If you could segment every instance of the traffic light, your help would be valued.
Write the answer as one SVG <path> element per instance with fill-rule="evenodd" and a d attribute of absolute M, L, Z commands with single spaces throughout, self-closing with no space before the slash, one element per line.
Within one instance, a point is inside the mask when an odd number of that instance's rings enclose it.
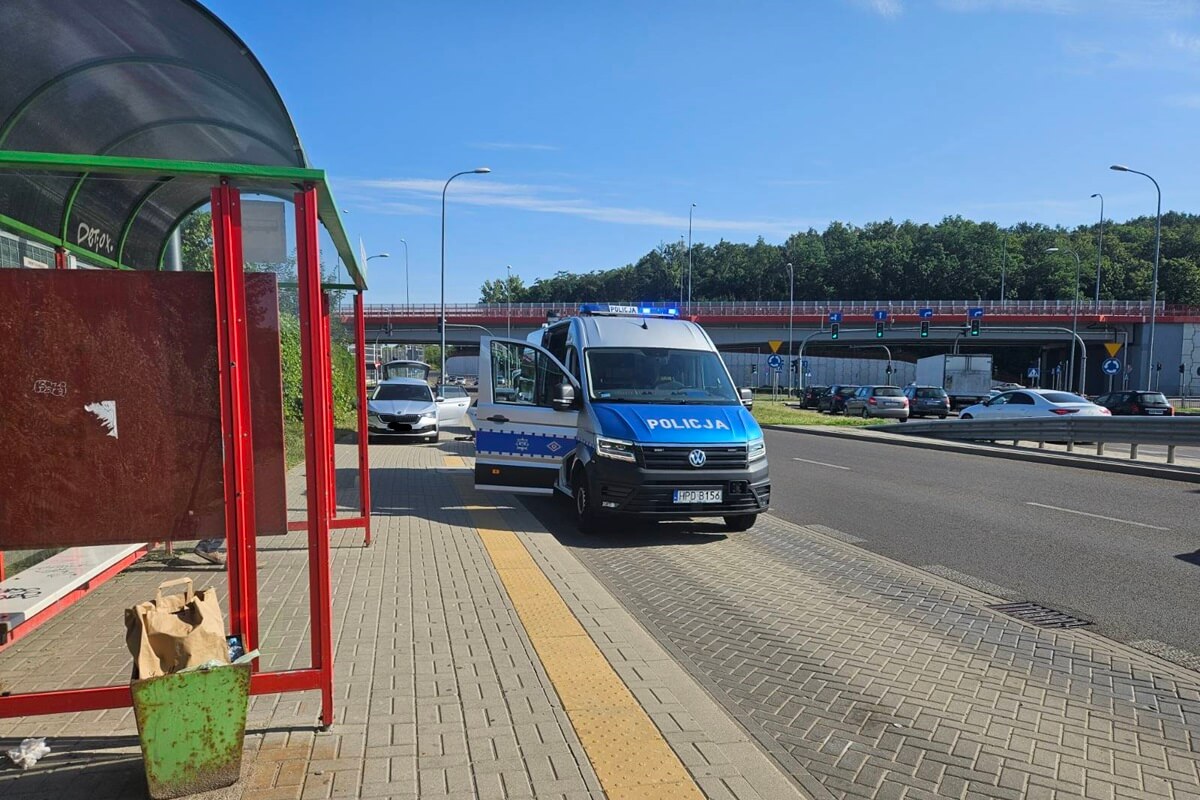
<path fill-rule="evenodd" d="M 970 336 L 980 336 L 980 321 L 977 319 L 971 319 L 970 322 Z"/>
<path fill-rule="evenodd" d="M 923 320 L 920 324 L 920 334 L 921 338 L 927 338 L 929 335 L 929 321 Z"/>
<path fill-rule="evenodd" d="M 798 373 L 798 359 L 793 358 L 791 361 L 791 371 L 794 375 Z"/>
<path fill-rule="evenodd" d="M 884 322 L 879 320 L 876 324 L 876 338 L 883 338 L 884 334 Z"/>
<path fill-rule="evenodd" d="M 839 337 L 840 324 L 834 321 L 831 325 L 831 339 L 836 341 Z"/>
<path fill-rule="evenodd" d="M 1185 373 L 1186 371 L 1186 367 L 1184 364 L 1180 364 L 1179 367 L 1179 371 L 1181 375 Z"/>
<path fill-rule="evenodd" d="M 758 372 L 758 368 L 757 364 L 752 364 L 750 368 L 751 375 L 756 375 Z"/>

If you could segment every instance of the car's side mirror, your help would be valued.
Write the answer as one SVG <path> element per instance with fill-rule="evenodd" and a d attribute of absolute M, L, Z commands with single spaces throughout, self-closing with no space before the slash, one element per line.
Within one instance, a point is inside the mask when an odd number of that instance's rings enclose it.
<path fill-rule="evenodd" d="M 436 403 L 443 403 L 445 399 L 443 396 L 438 396 L 434 399 Z"/>
<path fill-rule="evenodd" d="M 575 405 L 576 399 L 574 387 L 566 382 L 556 385 L 553 390 L 552 403 L 553 408 L 558 411 L 567 411 L 572 409 Z"/>
<path fill-rule="evenodd" d="M 748 410 L 752 410 L 754 405 L 754 400 L 753 391 L 749 388 L 743 388 L 739 390 L 740 401 Z"/>

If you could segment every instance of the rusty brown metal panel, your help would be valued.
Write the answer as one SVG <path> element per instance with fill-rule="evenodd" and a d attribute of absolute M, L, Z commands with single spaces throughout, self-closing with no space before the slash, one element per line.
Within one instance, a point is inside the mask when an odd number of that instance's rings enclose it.
<path fill-rule="evenodd" d="M 223 522 L 213 283 L 210 273 L 2 270 L 0 274 L 0 483 L 0 548 L 107 544 L 222 536 Z M 261 424 L 265 446 L 278 451 L 277 461 L 265 454 L 259 463 L 270 466 L 259 485 L 261 502 L 277 520 L 262 520 L 263 533 L 284 529 L 281 410 L 279 391 L 277 316 L 271 317 L 265 281 L 256 281 L 256 323 L 250 326 L 256 372 L 270 370 L 270 330 L 274 319 L 274 390 L 254 407 L 256 435 Z"/>
<path fill-rule="evenodd" d="M 280 342 L 279 306 L 277 280 L 273 273 L 249 273 L 245 277 L 248 343 L 251 376 L 252 432 L 254 451 L 255 518 L 257 535 L 282 535 L 286 533 L 287 513 Z"/>

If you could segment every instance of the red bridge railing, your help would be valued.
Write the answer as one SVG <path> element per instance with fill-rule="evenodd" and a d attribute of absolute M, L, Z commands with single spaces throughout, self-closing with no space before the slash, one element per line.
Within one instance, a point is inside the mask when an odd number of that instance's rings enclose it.
<path fill-rule="evenodd" d="M 797 301 L 791 308 L 791 315 L 795 320 L 808 323 L 825 318 L 830 311 L 840 311 L 845 319 L 871 319 L 876 310 L 888 310 L 890 318 L 917 318 L 920 309 L 933 308 L 936 320 L 943 323 L 965 319 L 970 308 L 984 308 L 985 318 L 1015 320 L 1063 319 L 1073 316 L 1074 302 L 1066 300 L 969 301 L 963 300 L 914 301 Z M 579 304 L 556 303 L 470 304 L 455 303 L 446 305 L 447 318 L 452 322 L 475 321 L 503 322 L 509 319 L 523 324 L 545 321 L 551 313 L 564 316 L 574 313 Z M 738 301 L 734 302 L 699 302 L 683 308 L 685 315 L 709 322 L 752 322 L 773 323 L 789 318 L 788 301 Z M 1079 316 L 1094 321 L 1136 323 L 1150 320 L 1150 302 L 1134 300 L 1084 300 L 1079 303 Z M 439 312 L 438 303 L 422 304 L 366 304 L 364 314 L 368 324 L 396 324 L 436 322 Z M 1159 301 L 1157 315 L 1162 321 L 1200 321 L 1200 306 L 1168 305 Z M 338 310 L 345 320 L 353 317 L 353 308 L 344 306 Z"/>

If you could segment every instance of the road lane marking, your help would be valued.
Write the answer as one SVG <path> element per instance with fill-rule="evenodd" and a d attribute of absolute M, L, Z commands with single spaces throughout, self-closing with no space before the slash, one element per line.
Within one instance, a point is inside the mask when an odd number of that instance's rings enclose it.
<path fill-rule="evenodd" d="M 839 465 L 796 457 L 793 457 L 792 460 L 826 467 L 843 470 L 851 471 L 851 468 Z"/>
<path fill-rule="evenodd" d="M 1131 525 L 1161 531 L 1169 531 L 1169 528 L 1133 521 L 1101 515 L 1080 511 L 1034 502 L 1027 502 L 1026 504 L 1031 506 L 1084 516 L 1099 519 Z"/>

